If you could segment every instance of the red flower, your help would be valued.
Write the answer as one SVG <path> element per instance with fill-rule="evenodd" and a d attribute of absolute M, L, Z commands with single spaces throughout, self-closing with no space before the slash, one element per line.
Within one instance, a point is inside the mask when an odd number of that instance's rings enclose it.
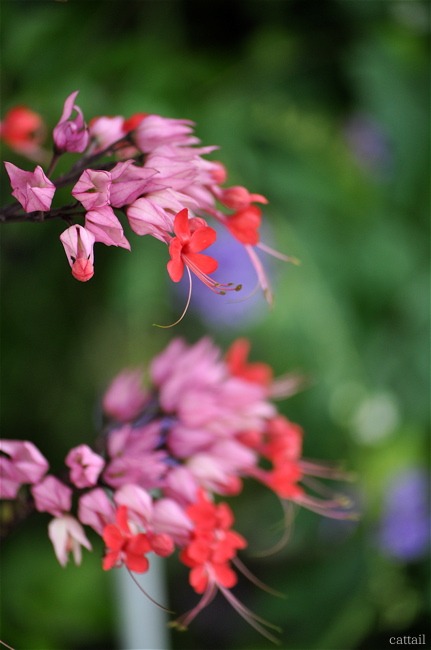
<path fill-rule="evenodd" d="M 303 477 L 303 472 L 302 472 L 298 462 L 290 461 L 285 460 L 285 461 L 279 463 L 267 474 L 266 483 L 280 498 L 292 500 L 292 501 L 299 500 L 304 496 L 304 490 L 298 483 Z"/>
<path fill-rule="evenodd" d="M 22 152 L 31 152 L 37 149 L 44 138 L 44 124 L 40 115 L 24 106 L 15 106 L 9 110 L 0 126 L 0 136 L 12 149 Z"/>
<path fill-rule="evenodd" d="M 146 572 L 150 566 L 145 554 L 153 549 L 147 536 L 143 533 L 132 534 L 128 522 L 128 514 L 126 506 L 119 506 L 116 514 L 117 524 L 110 524 L 106 525 L 103 531 L 103 539 L 107 547 L 107 551 L 103 561 L 103 569 L 108 570 L 116 566 L 120 566 L 124 563 L 129 570 L 141 573 Z"/>
<path fill-rule="evenodd" d="M 128 133 L 128 132 L 133 130 L 139 126 L 143 119 L 150 114 L 141 112 L 134 114 L 123 122 L 122 129 L 124 133 Z"/>
<path fill-rule="evenodd" d="M 226 361 L 231 375 L 244 379 L 250 382 L 259 384 L 263 386 L 269 386 L 273 379 L 273 371 L 269 365 L 261 362 L 255 362 L 251 363 L 247 361 L 250 349 L 250 344 L 248 340 L 244 338 L 240 338 L 233 342 L 226 354 Z"/>
<path fill-rule="evenodd" d="M 215 230 L 208 226 L 204 220 L 199 218 L 188 219 L 188 210 L 185 208 L 176 214 L 174 222 L 174 232 L 176 236 L 171 239 L 169 246 L 169 251 L 171 258 L 167 265 L 167 269 L 172 281 L 179 282 L 183 275 L 185 265 L 207 284 L 210 280 L 206 276 L 216 270 L 218 265 L 216 260 L 209 256 L 199 253 L 215 242 L 216 238 L 216 234 Z"/>
<path fill-rule="evenodd" d="M 254 245 L 258 244 L 260 239 L 258 230 L 261 224 L 261 211 L 257 206 L 250 205 L 245 208 L 239 210 L 233 214 L 227 217 L 226 226 L 234 237 L 239 241 L 244 244 Z"/>
<path fill-rule="evenodd" d="M 246 546 L 246 542 L 244 538 L 234 531 L 230 530 L 233 520 L 232 512 L 228 505 L 223 503 L 218 505 L 211 502 L 201 490 L 198 496 L 198 501 L 187 508 L 186 513 L 195 525 L 191 542 L 181 551 L 180 558 L 183 563 L 191 568 L 189 582 L 197 593 L 203 593 L 209 588 L 215 585 L 227 588 L 233 587 L 237 581 L 237 576 L 230 566 L 228 562 L 236 556 L 237 550 Z"/>

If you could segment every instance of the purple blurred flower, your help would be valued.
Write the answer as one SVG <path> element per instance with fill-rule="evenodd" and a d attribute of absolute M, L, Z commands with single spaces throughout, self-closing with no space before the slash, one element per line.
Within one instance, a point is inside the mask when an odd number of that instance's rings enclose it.
<path fill-rule="evenodd" d="M 345 125 L 344 132 L 347 143 L 354 156 L 362 166 L 371 171 L 379 170 L 383 172 L 387 171 L 391 161 L 391 153 L 388 139 L 380 124 L 367 115 L 358 113 L 351 116 Z"/>
<path fill-rule="evenodd" d="M 389 556 L 406 561 L 413 561 L 425 556 L 429 549 L 431 538 L 430 530 L 431 518 L 429 506 L 429 476 L 426 471 L 417 468 L 413 468 L 395 475 L 388 485 L 383 506 L 383 512 L 378 533 L 378 542 L 382 551 Z"/>
<path fill-rule="evenodd" d="M 259 289 L 257 276 L 243 245 L 236 240 L 223 228 L 214 227 L 217 232 L 217 239 L 208 252 L 219 262 L 219 268 L 210 276 L 215 280 L 221 283 L 230 282 L 243 285 L 241 291 L 232 295 L 221 296 L 209 291 L 202 283 L 194 282 L 190 305 L 190 309 L 199 316 L 208 327 L 217 327 L 222 326 L 233 330 L 255 321 L 268 313 L 268 305 Z M 179 293 L 181 301 L 185 302 L 188 291 L 188 280 L 184 278 L 175 288 Z M 271 278 L 271 267 L 266 262 L 267 273 Z M 260 255 L 256 249 L 256 254 Z"/>

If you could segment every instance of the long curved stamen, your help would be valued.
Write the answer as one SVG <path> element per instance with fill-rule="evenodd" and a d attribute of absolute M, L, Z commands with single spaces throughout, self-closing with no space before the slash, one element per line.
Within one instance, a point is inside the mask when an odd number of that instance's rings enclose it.
<path fill-rule="evenodd" d="M 186 266 L 186 270 L 188 274 L 189 282 L 189 286 L 188 295 L 185 307 L 181 315 L 174 323 L 167 325 L 162 325 L 154 323 L 152 325 L 160 328 L 167 329 L 171 328 L 175 326 L 181 322 L 185 316 L 188 310 L 190 304 L 192 292 L 192 279 L 190 271 Z"/>
<path fill-rule="evenodd" d="M 284 515 L 283 520 L 283 524 L 284 524 L 282 537 L 271 547 L 265 551 L 254 553 L 254 557 L 267 557 L 276 554 L 286 546 L 289 540 L 292 531 L 295 514 L 295 504 L 290 501 L 280 500 Z"/>
<path fill-rule="evenodd" d="M 254 584 L 266 592 L 273 595 L 277 597 L 286 598 L 285 594 L 282 593 L 272 588 L 264 583 L 253 574 L 242 562 L 237 556 L 231 561 L 237 569 L 248 579 Z"/>
<path fill-rule="evenodd" d="M 303 495 L 295 499 L 296 503 L 320 515 L 334 519 L 347 520 L 345 519 L 358 520 L 358 513 L 348 511 L 352 504 L 351 500 L 346 498 L 338 500 L 334 499 L 330 500 L 319 499 L 303 493 Z"/>
<path fill-rule="evenodd" d="M 280 645 L 280 641 L 274 636 L 263 627 L 266 626 L 280 633 L 282 632 L 281 628 L 269 622 L 255 614 L 243 604 L 227 589 L 220 585 L 219 584 L 219 589 L 228 601 L 237 612 L 243 618 L 255 629 L 261 634 L 276 645 Z"/>
<path fill-rule="evenodd" d="M 304 473 L 310 475 L 324 478 L 335 479 L 339 479 L 344 481 L 349 480 L 351 481 L 356 479 L 354 473 L 348 472 L 337 466 L 315 462 L 308 460 L 301 460 L 299 464 Z"/>
<path fill-rule="evenodd" d="M 286 254 L 281 253 L 270 247 L 262 242 L 259 242 L 256 246 L 263 251 L 268 254 L 276 258 L 286 262 L 289 262 L 295 265 L 299 265 L 301 264 L 300 260 L 294 257 L 285 255 Z"/>
<path fill-rule="evenodd" d="M 267 276 L 263 266 L 258 256 L 254 250 L 253 246 L 249 244 L 245 244 L 245 249 L 250 258 L 257 275 L 259 284 L 263 291 L 265 298 L 270 306 L 274 305 L 273 304 L 273 295 L 271 287 Z"/>
<path fill-rule="evenodd" d="M 233 283 L 229 283 L 225 284 L 217 282 L 199 269 L 185 254 L 184 259 L 186 263 L 186 268 L 190 269 L 209 289 L 216 293 L 220 295 L 225 295 L 225 293 L 233 291 L 239 291 L 243 288 L 241 284 L 235 285 Z"/>
<path fill-rule="evenodd" d="M 174 621 L 170 623 L 170 627 L 176 627 L 182 630 L 185 630 L 195 617 L 206 607 L 211 603 L 215 596 L 217 592 L 217 587 L 215 583 L 211 583 L 207 590 L 204 593 L 201 599 L 196 606 L 184 614 Z"/>
<path fill-rule="evenodd" d="M 173 614 L 174 614 L 174 612 L 159 603 L 153 598 L 151 597 L 137 580 L 133 574 L 128 568 L 127 570 L 130 576 L 135 583 L 143 594 L 154 604 L 161 609 L 168 613 Z"/>
<path fill-rule="evenodd" d="M 311 382 L 308 377 L 292 372 L 293 373 L 288 373 L 273 380 L 269 394 L 272 400 L 283 399 L 289 397 L 306 388 L 311 384 Z"/>
<path fill-rule="evenodd" d="M 260 287 L 260 283 L 258 281 L 255 286 L 251 291 L 250 293 L 244 296 L 243 296 L 237 300 L 228 300 L 229 304 L 236 304 L 247 301 L 255 295 L 259 291 Z"/>

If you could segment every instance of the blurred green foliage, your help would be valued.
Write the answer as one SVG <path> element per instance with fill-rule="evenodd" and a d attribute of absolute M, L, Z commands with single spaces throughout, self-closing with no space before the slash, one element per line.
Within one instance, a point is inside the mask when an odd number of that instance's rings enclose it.
<path fill-rule="evenodd" d="M 360 524 L 332 523 L 304 511 L 297 514 L 289 545 L 274 557 L 246 560 L 255 573 L 288 597 L 281 600 L 242 584 L 237 595 L 252 609 L 283 628 L 282 647 L 288 650 L 381 649 L 392 635 L 427 633 L 427 559 L 393 560 L 378 547 L 376 538 L 386 485 L 402 469 L 428 467 L 429 161 L 429 3 L 417 1 L 305 0 L 146 0 L 106 1 L 2 0 L 2 114 L 15 104 L 28 104 L 54 127 L 66 96 L 76 89 L 86 118 L 142 111 L 195 120 L 201 141 L 222 147 L 217 157 L 228 166 L 230 184 L 241 184 L 270 198 L 265 213 L 275 247 L 302 260 L 299 268 L 276 263 L 274 310 L 261 309 L 254 321 L 241 328 L 208 327 L 218 344 L 227 345 L 239 332 L 252 340 L 254 357 L 272 364 L 277 374 L 298 368 L 312 378 L 311 387 L 279 407 L 306 430 L 305 452 L 310 457 L 341 461 L 358 476 L 350 488 L 363 509 Z M 58 238 L 62 223 L 7 225 L 2 231 L 2 382 L 4 438 L 31 438 L 58 469 L 71 445 L 93 441 L 97 398 L 111 377 L 124 366 L 145 363 L 175 334 L 194 340 L 209 330 L 192 312 L 172 333 L 151 326 L 175 320 L 180 308 L 167 278 L 165 252 L 157 241 L 131 237 L 132 253 L 100 247 L 96 253 L 96 275 L 86 286 L 73 281 Z M 4 542 L 2 553 L 2 639 L 16 648 L 36 650 L 119 648 L 114 612 L 115 595 L 110 578 L 99 569 L 101 550 L 84 555 L 82 568 L 59 569 L 45 531 L 48 520 L 41 516 L 25 523 Z M 269 646 L 219 599 L 184 635 L 172 633 L 172 648 L 257 649 Z M 249 537 L 251 553 L 275 542 L 282 511 L 267 494 L 248 486 L 236 507 L 237 527 Z M 169 560 L 172 607 L 180 612 L 193 604 L 185 572 Z M 25 167 L 23 159 L 4 149 L 2 157 Z M 8 202 L 8 183 L 3 181 L 2 202 Z"/>

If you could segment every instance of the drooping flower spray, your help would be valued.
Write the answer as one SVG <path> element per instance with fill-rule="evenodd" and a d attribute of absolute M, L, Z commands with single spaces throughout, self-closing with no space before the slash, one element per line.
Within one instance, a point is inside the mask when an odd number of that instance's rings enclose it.
<path fill-rule="evenodd" d="M 0 213 L 0 222 L 62 220 L 70 225 L 60 236 L 74 279 L 86 282 L 94 276 L 94 244 L 120 247 L 130 251 L 132 246 L 124 231 L 126 225 L 138 236 L 149 235 L 163 242 L 168 248 L 167 270 L 172 282 L 179 282 L 186 268 L 191 292 L 192 274 L 213 291 L 221 295 L 241 289 L 241 278 L 227 278 L 222 282 L 217 282 L 210 277 L 218 266 L 217 260 L 205 251 L 216 241 L 216 231 L 207 223 L 207 219 L 215 219 L 237 241 L 243 245 L 256 272 L 256 277 L 268 301 L 272 303 L 272 293 L 267 275 L 255 250 L 256 246 L 286 261 L 296 262 L 295 258 L 275 252 L 260 241 L 262 210 L 257 204 L 266 204 L 268 199 L 241 186 L 223 187 L 227 180 L 227 171 L 221 162 L 205 158 L 216 150 L 217 146 L 201 146 L 190 120 L 169 118 L 140 112 L 127 119 L 122 116 L 93 118 L 87 123 L 80 107 L 76 103 L 78 91 L 74 91 L 66 98 L 59 121 L 52 131 L 53 147 L 51 160 L 45 172 L 39 164 L 34 171 L 25 171 L 9 162 L 5 162 L 16 203 L 6 206 Z M 29 155 L 34 151 L 35 141 L 40 149 L 43 142 L 30 132 L 30 125 L 41 127 L 43 119 L 28 109 L 10 109 L 3 122 L 0 136 L 14 150 Z M 59 158 L 70 153 L 82 154 L 67 173 L 54 177 Z M 56 205 L 56 189 L 70 186 L 72 202 L 65 205 Z"/>
<path fill-rule="evenodd" d="M 247 546 L 246 538 L 234 528 L 234 510 L 222 499 L 240 494 L 244 481 L 258 481 L 272 491 L 282 504 L 296 503 L 325 516 L 348 519 L 355 516 L 351 502 L 335 492 L 330 497 L 328 488 L 309 493 L 307 476 L 339 480 L 343 474 L 318 463 L 308 461 L 302 457 L 302 428 L 278 412 L 272 399 L 292 396 L 302 386 L 302 378 L 291 373 L 275 379 L 268 364 L 248 360 L 250 345 L 246 339 L 237 339 L 224 356 L 211 339 L 205 338 L 192 345 L 177 337 L 150 363 L 148 384 L 143 384 L 143 370 L 129 369 L 122 371 L 107 388 L 102 400 L 105 423 L 92 449 L 84 444 L 70 450 L 65 460 L 66 470 L 61 478 L 50 475 L 48 461 L 31 442 L 8 440 L 2 442 L 2 470 L 7 479 L 2 485 L 2 498 L 13 499 L 22 491 L 36 510 L 51 515 L 48 530 L 58 561 L 65 566 L 71 553 L 77 565 L 81 562 L 81 548 L 92 549 L 84 527 L 89 527 L 103 539 L 106 549 L 102 564 L 104 570 L 125 566 L 131 572 L 144 573 L 151 569 L 152 554 L 165 557 L 178 551 L 178 560 L 190 569 L 189 584 L 201 598 L 194 608 L 174 621 L 179 628 L 186 628 L 219 590 L 242 617 L 271 640 L 276 639 L 261 619 L 236 598 L 231 590 L 237 583 L 239 572 L 257 583 L 238 556 Z"/>

